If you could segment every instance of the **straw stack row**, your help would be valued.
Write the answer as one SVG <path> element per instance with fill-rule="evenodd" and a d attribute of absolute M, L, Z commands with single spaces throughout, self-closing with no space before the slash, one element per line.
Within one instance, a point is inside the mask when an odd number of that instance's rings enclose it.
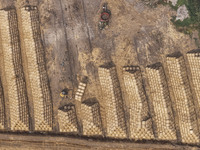
<path fill-rule="evenodd" d="M 200 108 L 200 89 L 199 91 L 200 87 L 200 49 L 196 49 L 198 50 L 193 50 L 187 53 L 187 57 L 189 64 L 192 77 L 193 87 L 195 93 L 197 98 L 198 108 L 199 110 Z"/>
<path fill-rule="evenodd" d="M 46 69 L 45 67 L 44 52 L 44 48 L 42 47 L 39 23 L 39 19 L 38 12 L 37 8 L 32 6 L 27 6 L 23 8 L 21 8 L 19 16 L 21 17 L 21 24 L 22 33 L 21 38 L 23 45 L 23 50 L 26 56 L 28 76 L 28 79 L 30 83 L 31 93 L 32 100 L 34 105 L 35 130 L 38 131 L 51 131 L 52 129 L 52 103 L 51 98 Z"/>
<path fill-rule="evenodd" d="M 153 118 L 155 121 L 156 126 L 156 130 L 158 137 L 158 139 L 165 140 L 176 140 L 176 134 L 174 118 L 172 111 L 172 107 L 168 89 L 167 84 L 167 80 L 166 82 L 164 71 L 162 66 L 161 63 L 157 63 L 149 66 L 147 66 L 146 70 L 150 88 L 151 101 L 153 105 L 154 114 Z"/>
<path fill-rule="evenodd" d="M 100 108 L 99 104 L 96 100 L 92 99 L 89 99 L 82 102 L 81 107 L 81 116 L 83 128 L 83 135 L 92 136 L 97 136 L 102 135 L 102 125 L 100 113 Z"/>
<path fill-rule="evenodd" d="M 77 90 L 75 96 L 75 100 L 77 100 L 77 101 L 81 102 L 83 96 L 86 88 L 86 83 L 80 82 Z"/>
<path fill-rule="evenodd" d="M 19 34 L 17 26 L 18 22 L 17 21 L 16 9 L 12 9 L 8 10 L 1 10 L 0 12 L 0 16 L 1 24 L 0 24 L 2 48 L 1 50 L 3 54 L 2 56 L 3 62 L 3 73 L 5 77 L 6 78 L 3 78 L 5 84 L 4 84 L 6 91 L 7 89 L 10 113 L 10 126 L 11 130 L 25 130 L 25 131 L 29 130 L 29 123 L 28 104 L 28 100 L 26 92 L 26 88 L 23 71 L 21 56 L 21 52 L 19 40 Z"/>
<path fill-rule="evenodd" d="M 152 121 L 149 115 L 148 110 L 147 100 L 144 91 L 142 84 L 142 76 L 139 67 L 132 66 L 128 66 L 123 69 L 123 78 L 128 101 L 129 105 L 129 113 L 130 119 L 129 117 L 130 129 L 130 138 L 139 140 L 144 139 L 153 139 L 154 137 L 154 135 L 152 129 Z"/>
<path fill-rule="evenodd" d="M 107 126 L 107 135 L 108 137 L 117 138 L 126 138 L 126 128 L 124 115 L 123 103 L 120 88 L 119 82 L 117 77 L 117 73 L 115 68 L 114 66 L 108 67 L 107 67 L 101 66 L 103 67 L 99 67 L 98 73 L 99 71 L 99 76 L 102 92 L 104 101 L 105 101 L 106 122 Z"/>
<path fill-rule="evenodd" d="M 199 135 L 197 127 L 197 123 L 195 111 L 193 101 L 192 95 L 190 90 L 189 83 L 187 76 L 186 68 L 183 56 L 179 54 L 173 54 L 167 56 L 167 67 L 169 71 L 170 83 L 173 90 L 174 96 L 175 106 L 176 106 L 175 110 L 177 114 L 181 136 L 182 142 L 185 143 L 198 143 L 199 141 Z"/>
<path fill-rule="evenodd" d="M 66 132 L 71 133 L 76 132 L 74 133 L 78 132 L 77 117 L 76 118 L 75 106 L 73 105 L 66 105 L 64 106 L 58 110 L 58 114 L 59 130 L 61 132 Z"/>

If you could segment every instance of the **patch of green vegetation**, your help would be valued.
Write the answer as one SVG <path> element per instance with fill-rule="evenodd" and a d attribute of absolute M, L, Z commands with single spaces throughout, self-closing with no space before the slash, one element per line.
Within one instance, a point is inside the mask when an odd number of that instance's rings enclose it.
<path fill-rule="evenodd" d="M 175 15 L 174 18 L 173 16 L 171 20 L 178 30 L 183 32 L 187 34 L 193 34 L 191 33 L 195 30 L 198 30 L 199 32 L 199 36 L 200 34 L 200 0 L 178 0 L 177 4 L 172 8 L 174 9 L 174 7 L 177 7 L 177 8 L 183 5 L 185 5 L 186 6 L 189 13 L 189 15 L 190 17 L 183 20 L 184 21 L 176 20 L 175 19 Z"/>
<path fill-rule="evenodd" d="M 168 5 L 170 5 L 171 8 L 175 10 L 179 9 L 178 8 L 177 6 L 173 6 L 172 3 L 172 2 L 167 3 L 167 2 L 163 0 L 159 0 L 157 4 Z"/>
<path fill-rule="evenodd" d="M 151 8 L 153 8 L 157 7 L 158 3 L 160 0 L 142 0 L 145 4 Z"/>
<path fill-rule="evenodd" d="M 175 16 L 173 16 L 171 20 L 178 30 L 179 31 L 184 33 L 189 34 L 191 35 L 194 30 L 195 30 L 199 31 L 199 36 L 200 38 L 200 0 L 178 0 L 176 5 L 174 7 L 171 2 L 167 3 L 166 0 L 141 0 L 145 2 L 145 4 L 153 8 L 158 7 L 156 6 L 160 4 L 164 5 L 168 5 L 173 9 L 177 11 L 177 10 L 180 6 L 185 5 L 188 11 L 190 17 L 183 20 L 183 21 L 178 20 L 177 21 Z"/>
<path fill-rule="evenodd" d="M 185 4 L 187 4 L 187 0 L 178 0 L 176 6 L 177 7 L 181 6 Z"/>
<path fill-rule="evenodd" d="M 175 20 L 176 17 L 174 15 L 171 20 L 173 23 L 177 28 L 180 27 L 193 27 L 194 22 L 192 22 L 194 21 L 190 19 L 192 18 L 187 18 L 182 21 L 178 20 Z"/>

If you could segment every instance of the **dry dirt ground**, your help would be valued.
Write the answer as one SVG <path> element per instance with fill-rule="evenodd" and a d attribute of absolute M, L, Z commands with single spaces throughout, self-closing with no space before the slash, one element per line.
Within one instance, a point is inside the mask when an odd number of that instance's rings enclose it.
<path fill-rule="evenodd" d="M 198 147 L 194 147 L 183 145 L 185 146 L 177 145 L 173 145 L 165 143 L 161 145 L 156 143 L 133 143 L 126 141 L 111 141 L 113 142 L 107 141 L 103 141 L 88 139 L 70 137 L 66 137 L 60 136 L 61 137 L 53 136 L 49 136 L 27 135 L 20 135 L 22 136 L 11 134 L 0 134 L 0 149 L 3 150 L 36 150 L 34 149 L 41 150 L 93 150 L 144 150 L 198 150 Z"/>
<path fill-rule="evenodd" d="M 57 120 L 57 108 L 67 102 L 65 100 L 61 102 L 59 94 L 62 89 L 67 87 L 76 91 L 79 82 L 84 76 L 88 76 L 88 85 L 83 99 L 96 97 L 103 109 L 104 108 L 102 97 L 103 96 L 99 93 L 100 89 L 97 70 L 98 66 L 111 61 L 116 65 L 119 76 L 120 77 L 122 73 L 122 66 L 127 65 L 139 65 L 142 67 L 159 61 L 162 62 L 164 57 L 168 54 L 176 51 L 180 51 L 183 53 L 196 48 L 195 42 L 192 38 L 177 31 L 170 22 L 171 16 L 175 14 L 169 7 L 160 5 L 156 8 L 149 8 L 140 0 L 55 0 L 0 0 L 0 8 L 3 8 L 14 5 L 20 7 L 29 4 L 38 6 L 40 13 L 41 28 L 42 34 L 42 38 L 46 53 L 46 62 L 53 100 L 55 117 L 54 124 L 54 131 L 57 131 L 58 127 Z M 112 14 L 109 27 L 102 31 L 98 29 L 99 16 L 104 2 L 108 2 L 108 8 L 111 10 Z M 104 121 L 104 114 L 102 113 L 103 123 Z"/>

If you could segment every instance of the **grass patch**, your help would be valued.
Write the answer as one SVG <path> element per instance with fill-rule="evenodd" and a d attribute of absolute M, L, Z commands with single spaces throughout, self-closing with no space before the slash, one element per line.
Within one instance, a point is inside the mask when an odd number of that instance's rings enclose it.
<path fill-rule="evenodd" d="M 178 30 L 179 31 L 188 34 L 192 34 L 193 31 L 196 30 L 199 32 L 199 38 L 200 36 L 200 0 L 178 0 L 176 5 L 174 7 L 171 2 L 167 3 L 166 4 L 166 0 L 143 0 L 147 5 L 153 8 L 158 7 L 156 6 L 160 4 L 164 5 L 168 5 L 173 9 L 177 11 L 177 10 L 180 6 L 185 5 L 189 13 L 189 15 L 190 17 L 183 20 L 184 21 L 176 20 L 174 19 L 177 17 L 173 16 L 171 20 L 174 25 L 175 25 Z"/>
<path fill-rule="evenodd" d="M 181 6 L 185 4 L 187 4 L 187 0 L 178 0 L 176 5 L 177 7 Z"/>
<path fill-rule="evenodd" d="M 184 21 L 176 20 L 174 19 L 177 17 L 173 16 L 171 20 L 178 30 L 184 33 L 188 34 L 192 34 L 193 31 L 196 30 L 199 32 L 199 38 L 200 36 L 200 0 L 178 0 L 177 4 L 175 4 L 177 5 L 172 7 L 170 3 L 169 5 L 174 9 L 175 7 L 175 9 L 183 5 L 185 5 L 189 13 L 189 15 L 190 17 L 183 20 Z"/>

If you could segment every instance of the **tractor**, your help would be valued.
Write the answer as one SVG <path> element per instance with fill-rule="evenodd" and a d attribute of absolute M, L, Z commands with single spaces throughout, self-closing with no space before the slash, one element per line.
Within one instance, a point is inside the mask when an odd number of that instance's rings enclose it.
<path fill-rule="evenodd" d="M 111 11 L 107 9 L 107 3 L 104 3 L 103 6 L 103 11 L 101 13 L 99 24 L 99 29 L 102 30 L 109 24 L 109 20 L 111 15 Z"/>

